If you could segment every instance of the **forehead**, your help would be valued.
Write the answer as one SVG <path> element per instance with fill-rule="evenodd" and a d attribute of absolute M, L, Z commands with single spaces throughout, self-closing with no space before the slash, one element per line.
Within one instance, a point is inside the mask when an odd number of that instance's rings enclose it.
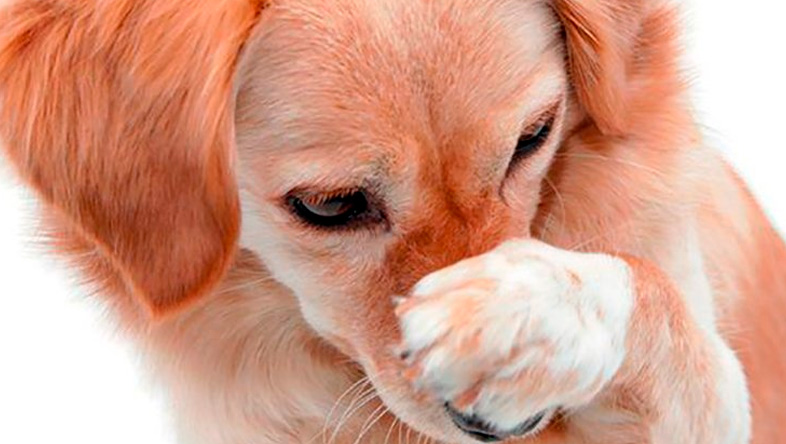
<path fill-rule="evenodd" d="M 396 138 L 406 137 L 438 143 L 472 127 L 497 119 L 499 115 L 519 116 L 533 110 L 525 109 L 532 91 L 543 91 L 544 74 L 562 61 L 557 21 L 546 4 L 537 0 L 337 0 L 329 2 L 310 0 L 283 0 L 274 3 L 267 9 L 246 53 L 238 104 L 240 118 L 239 129 L 267 131 L 255 137 L 287 144 L 289 149 L 310 148 L 330 140 L 332 144 L 345 145 L 393 143 Z M 273 144 L 255 140 L 252 145 L 274 148 Z"/>

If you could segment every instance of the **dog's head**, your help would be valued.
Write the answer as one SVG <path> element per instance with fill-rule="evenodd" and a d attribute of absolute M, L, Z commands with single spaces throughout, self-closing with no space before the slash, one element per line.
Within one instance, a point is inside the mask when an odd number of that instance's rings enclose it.
<path fill-rule="evenodd" d="M 20 0 L 0 15 L 0 126 L 10 160 L 63 222 L 111 265 L 135 300 L 154 316 L 167 316 L 210 292 L 230 267 L 238 245 L 254 250 L 273 276 L 298 298 L 305 319 L 321 335 L 363 366 L 388 406 L 409 424 L 436 437 L 456 438 L 441 407 L 411 393 L 399 374 L 393 348 L 398 338 L 392 297 L 405 294 L 425 274 L 492 248 L 506 238 L 528 236 L 540 202 L 542 184 L 557 151 L 571 131 L 588 127 L 596 137 L 623 136 L 630 130 L 632 77 L 658 57 L 640 34 L 655 7 L 638 1 L 508 0 L 340 0 L 323 4 L 309 0 L 254 1 L 250 0 L 180 1 L 158 0 L 68 1 Z"/>

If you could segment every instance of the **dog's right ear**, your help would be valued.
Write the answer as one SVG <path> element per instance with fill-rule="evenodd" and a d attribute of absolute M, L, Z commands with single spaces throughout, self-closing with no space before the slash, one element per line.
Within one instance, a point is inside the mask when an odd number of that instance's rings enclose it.
<path fill-rule="evenodd" d="M 206 293 L 220 280 L 234 258 L 240 222 L 237 189 L 234 174 L 234 114 L 233 81 L 237 56 L 263 6 L 260 0 L 14 0 L 0 12 L 0 134 L 10 163 L 56 215 L 118 273 L 130 293 L 154 315 L 162 315 Z"/>

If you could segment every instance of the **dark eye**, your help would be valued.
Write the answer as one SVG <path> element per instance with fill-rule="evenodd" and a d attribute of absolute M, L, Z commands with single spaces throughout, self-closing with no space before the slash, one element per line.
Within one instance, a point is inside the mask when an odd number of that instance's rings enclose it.
<path fill-rule="evenodd" d="M 509 167 L 509 172 L 513 170 L 519 163 L 537 151 L 549 138 L 554 120 L 553 116 L 546 119 L 542 120 L 537 124 L 526 131 L 519 139 Z"/>
<path fill-rule="evenodd" d="M 371 205 L 364 191 L 351 191 L 338 194 L 325 194 L 299 193 L 291 194 L 287 199 L 288 205 L 293 213 L 304 222 L 318 227 L 331 228 L 350 228 L 365 224 L 377 223 L 383 219 L 382 213 Z"/>

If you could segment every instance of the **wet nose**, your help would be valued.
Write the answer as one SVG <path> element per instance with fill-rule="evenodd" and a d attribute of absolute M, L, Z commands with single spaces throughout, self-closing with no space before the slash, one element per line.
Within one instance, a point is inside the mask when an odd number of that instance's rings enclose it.
<path fill-rule="evenodd" d="M 525 435 L 533 430 L 538 426 L 545 416 L 545 412 L 542 412 L 530 418 L 523 422 L 513 430 L 505 431 L 498 430 L 491 424 L 476 415 L 469 416 L 461 413 L 452 408 L 448 403 L 445 407 L 453 423 L 464 433 L 481 442 L 497 442 L 508 438 L 521 436 Z"/>

